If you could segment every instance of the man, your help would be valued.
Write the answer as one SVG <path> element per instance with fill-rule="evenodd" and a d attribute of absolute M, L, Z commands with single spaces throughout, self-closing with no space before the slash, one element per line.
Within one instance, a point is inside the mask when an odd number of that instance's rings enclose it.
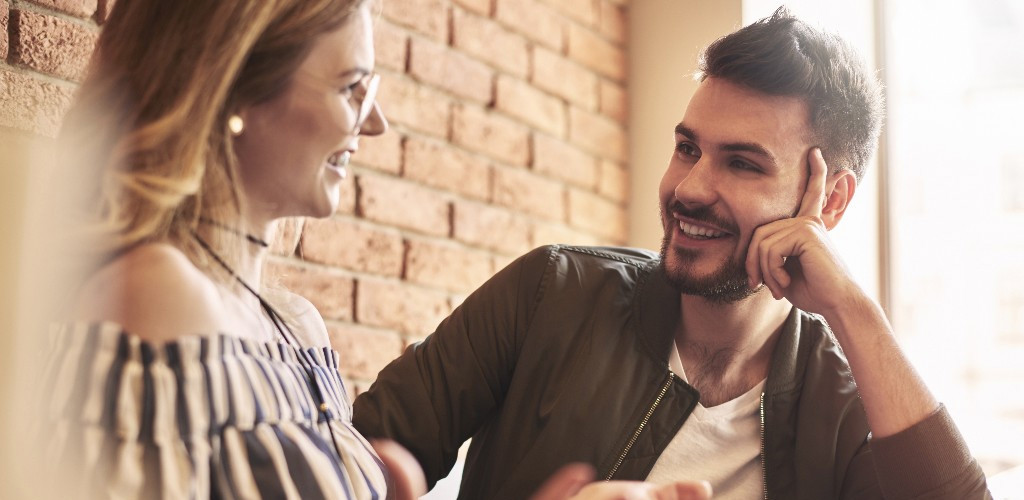
<path fill-rule="evenodd" d="M 718 40 L 707 49 L 701 63 L 701 82 L 675 132 L 675 149 L 659 189 L 665 237 L 660 255 L 623 248 L 545 247 L 520 258 L 477 290 L 430 336 L 383 370 L 374 386 L 355 402 L 355 425 L 367 435 L 392 437 L 415 454 L 431 484 L 450 470 L 460 444 L 472 436 L 460 498 L 524 498 L 555 469 L 568 462 L 590 463 L 602 478 L 666 481 L 709 479 L 718 498 L 983 498 L 988 496 L 983 475 L 942 406 L 937 403 L 899 349 L 881 308 L 852 280 L 826 235 L 843 217 L 877 141 L 882 108 L 879 86 L 841 39 L 817 31 L 780 9 L 773 16 Z"/>

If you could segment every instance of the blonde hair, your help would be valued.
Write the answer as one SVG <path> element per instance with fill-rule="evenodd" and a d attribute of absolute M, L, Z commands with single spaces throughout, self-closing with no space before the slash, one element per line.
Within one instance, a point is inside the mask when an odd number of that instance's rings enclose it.
<path fill-rule="evenodd" d="M 284 89 L 310 50 L 316 37 L 342 25 L 365 0 L 132 0 L 117 2 L 98 40 L 88 73 L 61 132 L 64 160 L 82 167 L 88 175 L 76 182 L 72 211 L 84 219 L 86 250 L 100 264 L 139 244 L 157 241 L 172 241 L 196 262 L 200 252 L 191 237 L 200 217 L 221 221 L 237 221 L 245 201 L 237 181 L 237 164 L 226 122 L 233 113 L 271 98 Z M 229 261 L 237 259 L 242 247 L 236 238 L 221 234 L 209 243 L 225 251 Z"/>

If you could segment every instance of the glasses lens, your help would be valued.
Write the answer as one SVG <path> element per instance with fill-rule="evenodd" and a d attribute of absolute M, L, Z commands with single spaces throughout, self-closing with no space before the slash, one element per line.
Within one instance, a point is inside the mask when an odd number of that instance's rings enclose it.
<path fill-rule="evenodd" d="M 371 74 L 366 76 L 364 84 L 360 86 L 362 90 L 359 94 L 355 96 L 359 103 L 357 120 L 357 124 L 361 125 L 368 117 L 373 108 L 380 79 L 380 75 L 376 74 Z"/>

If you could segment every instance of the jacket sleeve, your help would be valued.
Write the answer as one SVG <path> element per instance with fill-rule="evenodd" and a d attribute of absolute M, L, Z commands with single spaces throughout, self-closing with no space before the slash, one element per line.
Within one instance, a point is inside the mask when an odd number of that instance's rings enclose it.
<path fill-rule="evenodd" d="M 940 407 L 924 420 L 905 430 L 888 437 L 870 439 L 866 444 L 870 451 L 855 458 L 850 472 L 846 490 L 849 494 L 852 484 L 872 484 L 866 490 L 843 496 L 858 499 L 877 498 L 894 499 L 917 498 L 961 500 L 978 499 L 991 499 L 983 471 L 968 450 L 967 446 L 944 406 Z M 864 478 L 865 473 L 873 473 L 874 478 Z M 867 467 L 869 461 L 874 467 Z"/>
<path fill-rule="evenodd" d="M 408 449 L 418 460 L 424 471 L 429 487 L 448 474 L 455 462 L 459 447 L 486 422 L 503 400 L 516 362 L 518 352 L 536 306 L 542 296 L 545 278 L 558 247 L 541 247 L 517 259 L 474 292 L 423 341 L 407 348 L 404 353 L 381 371 L 375 383 L 354 402 L 353 425 L 368 438 L 392 438 Z"/>

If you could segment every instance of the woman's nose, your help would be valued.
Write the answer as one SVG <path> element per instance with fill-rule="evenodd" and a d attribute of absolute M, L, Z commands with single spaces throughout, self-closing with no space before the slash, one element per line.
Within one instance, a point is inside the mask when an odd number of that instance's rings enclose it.
<path fill-rule="evenodd" d="M 371 111 L 359 129 L 359 134 L 362 135 L 374 136 L 383 134 L 388 128 L 388 122 L 383 113 L 378 102 L 374 101 Z"/>

